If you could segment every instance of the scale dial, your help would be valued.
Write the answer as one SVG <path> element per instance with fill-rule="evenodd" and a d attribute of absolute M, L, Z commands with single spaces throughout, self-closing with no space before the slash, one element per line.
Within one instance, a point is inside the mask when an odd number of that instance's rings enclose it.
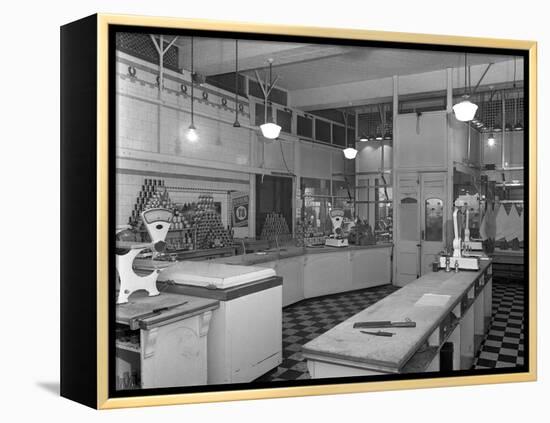
<path fill-rule="evenodd" d="M 173 214 L 171 210 L 160 208 L 154 209 L 149 209 L 143 212 L 142 216 L 146 224 L 149 224 L 161 221 L 164 222 L 171 222 Z"/>

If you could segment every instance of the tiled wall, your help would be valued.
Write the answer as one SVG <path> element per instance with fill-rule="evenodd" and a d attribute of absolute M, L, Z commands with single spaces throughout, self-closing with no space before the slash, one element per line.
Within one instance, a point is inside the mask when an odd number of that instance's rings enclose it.
<path fill-rule="evenodd" d="M 299 142 L 295 137 L 286 136 L 286 140 L 267 142 L 259 138 L 255 128 L 234 128 L 235 106 L 233 95 L 212 87 L 194 87 L 194 122 L 200 138 L 198 142 L 190 142 L 185 138 L 190 122 L 190 97 L 189 72 L 178 73 L 165 69 L 164 90 L 160 98 L 157 82 L 158 67 L 123 53 L 117 52 L 116 100 L 117 104 L 117 172 L 116 177 L 117 201 L 116 224 L 126 224 L 145 178 L 163 179 L 166 186 L 213 190 L 215 200 L 222 202 L 224 223 L 228 224 L 228 195 L 217 192 L 233 190 L 248 192 L 250 174 L 274 171 L 299 173 L 330 180 L 332 173 L 344 171 L 342 152 L 335 148 Z M 197 201 L 198 192 L 170 191 L 171 198 L 177 202 Z M 243 126 L 251 124 L 248 100 L 241 97 L 242 106 L 237 117 Z M 235 228 L 236 237 L 251 235 L 248 228 Z M 300 159 L 296 155 L 296 147 L 300 152 Z"/>
<path fill-rule="evenodd" d="M 200 193 L 192 189 L 199 189 L 213 193 L 214 199 L 222 203 L 222 218 L 225 225 L 229 224 L 227 191 L 233 190 L 249 192 L 249 176 L 245 173 L 186 166 L 157 159 L 154 154 L 184 157 L 219 162 L 221 170 L 224 163 L 250 166 L 250 144 L 256 137 L 253 131 L 245 128 L 234 128 L 229 124 L 195 115 L 195 122 L 200 138 L 199 142 L 191 143 L 185 137 L 190 121 L 190 97 L 183 94 L 181 84 L 189 81 L 188 76 L 166 71 L 162 104 L 159 100 L 156 78 L 158 71 L 148 63 L 119 52 L 117 56 L 117 149 L 151 152 L 151 162 L 118 158 L 116 178 L 117 201 L 116 224 L 126 224 L 146 178 L 162 179 L 167 187 L 175 187 L 179 189 L 169 189 L 170 197 L 179 203 L 196 201 Z M 195 89 L 195 111 L 232 122 L 234 118 L 234 102 L 229 99 L 224 107 L 219 96 L 209 92 L 209 104 L 203 99 L 201 89 Z M 249 123 L 248 106 L 246 103 L 238 119 L 244 123 Z M 237 236 L 248 236 L 248 228 L 239 228 L 236 232 Z M 131 76 L 127 70 L 130 65 L 136 70 L 135 77 Z M 186 93 L 191 94 L 189 86 Z"/>

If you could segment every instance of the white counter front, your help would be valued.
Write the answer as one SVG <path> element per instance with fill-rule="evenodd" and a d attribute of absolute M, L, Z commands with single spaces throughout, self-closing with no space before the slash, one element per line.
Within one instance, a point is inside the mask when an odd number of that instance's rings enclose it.
<path fill-rule="evenodd" d="M 264 267 L 274 270 L 277 275 L 283 278 L 283 307 L 304 299 L 388 284 L 392 282 L 391 262 L 392 250 L 392 244 L 379 244 L 368 246 L 353 246 L 341 248 L 328 247 L 314 248 L 303 248 L 291 247 L 285 248 L 278 252 L 271 252 L 259 255 L 254 253 L 238 256 L 218 258 L 211 261 L 229 264 L 248 265 L 252 268 Z"/>

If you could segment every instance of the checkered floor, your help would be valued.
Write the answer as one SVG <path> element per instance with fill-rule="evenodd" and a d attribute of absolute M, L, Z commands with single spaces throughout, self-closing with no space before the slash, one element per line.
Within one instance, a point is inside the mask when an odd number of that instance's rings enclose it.
<path fill-rule="evenodd" d="M 301 352 L 302 345 L 322 334 L 341 322 L 380 300 L 398 289 L 390 284 L 378 287 L 302 301 L 283 309 L 283 361 L 280 366 L 260 377 L 259 382 L 311 379 Z M 494 281 L 493 286 L 493 314 L 490 331 L 482 344 L 480 352 L 474 363 L 475 368 L 509 367 L 523 364 L 523 285 L 508 283 L 504 284 Z"/>
<path fill-rule="evenodd" d="M 341 322 L 346 320 L 360 311 L 380 300 L 399 288 L 391 285 L 385 285 L 378 287 L 306 300 L 287 307 L 283 311 L 283 362 L 279 367 L 259 378 L 258 381 L 284 381 L 302 379 L 310 379 L 306 364 L 302 356 L 301 349 L 302 345 L 324 333 Z"/>
<path fill-rule="evenodd" d="M 490 329 L 481 346 L 480 351 L 474 362 L 474 369 L 500 368 L 522 366 L 524 362 L 524 283 L 500 283 L 493 281 L 493 308 Z"/>

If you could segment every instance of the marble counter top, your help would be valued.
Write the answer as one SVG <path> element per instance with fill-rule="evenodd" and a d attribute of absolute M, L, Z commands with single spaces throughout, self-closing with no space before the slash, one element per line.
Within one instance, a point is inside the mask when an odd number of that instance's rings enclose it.
<path fill-rule="evenodd" d="M 447 315 L 461 300 L 482 273 L 488 268 L 490 261 L 482 261 L 481 268 L 477 271 L 460 271 L 459 273 L 442 271 L 430 273 L 412 282 L 304 345 L 302 350 L 305 357 L 374 369 L 386 372 L 398 372 L 419 349 Z M 403 321 L 407 319 L 416 322 L 416 328 L 397 328 L 383 329 L 395 333 L 394 337 L 382 337 L 363 334 L 359 329 L 353 329 L 353 323 L 361 321 Z M 426 293 L 447 298 L 443 305 L 430 305 L 417 303 Z"/>
<path fill-rule="evenodd" d="M 229 264 L 236 264 L 253 265 L 299 256 L 312 254 L 343 253 L 353 251 L 392 247 L 392 243 L 385 243 L 383 244 L 361 246 L 351 246 L 339 248 L 326 246 L 316 247 L 298 247 L 292 246 L 282 247 L 280 251 L 267 251 L 263 253 L 251 253 L 228 257 L 222 257 L 211 260 L 214 262 Z"/>

